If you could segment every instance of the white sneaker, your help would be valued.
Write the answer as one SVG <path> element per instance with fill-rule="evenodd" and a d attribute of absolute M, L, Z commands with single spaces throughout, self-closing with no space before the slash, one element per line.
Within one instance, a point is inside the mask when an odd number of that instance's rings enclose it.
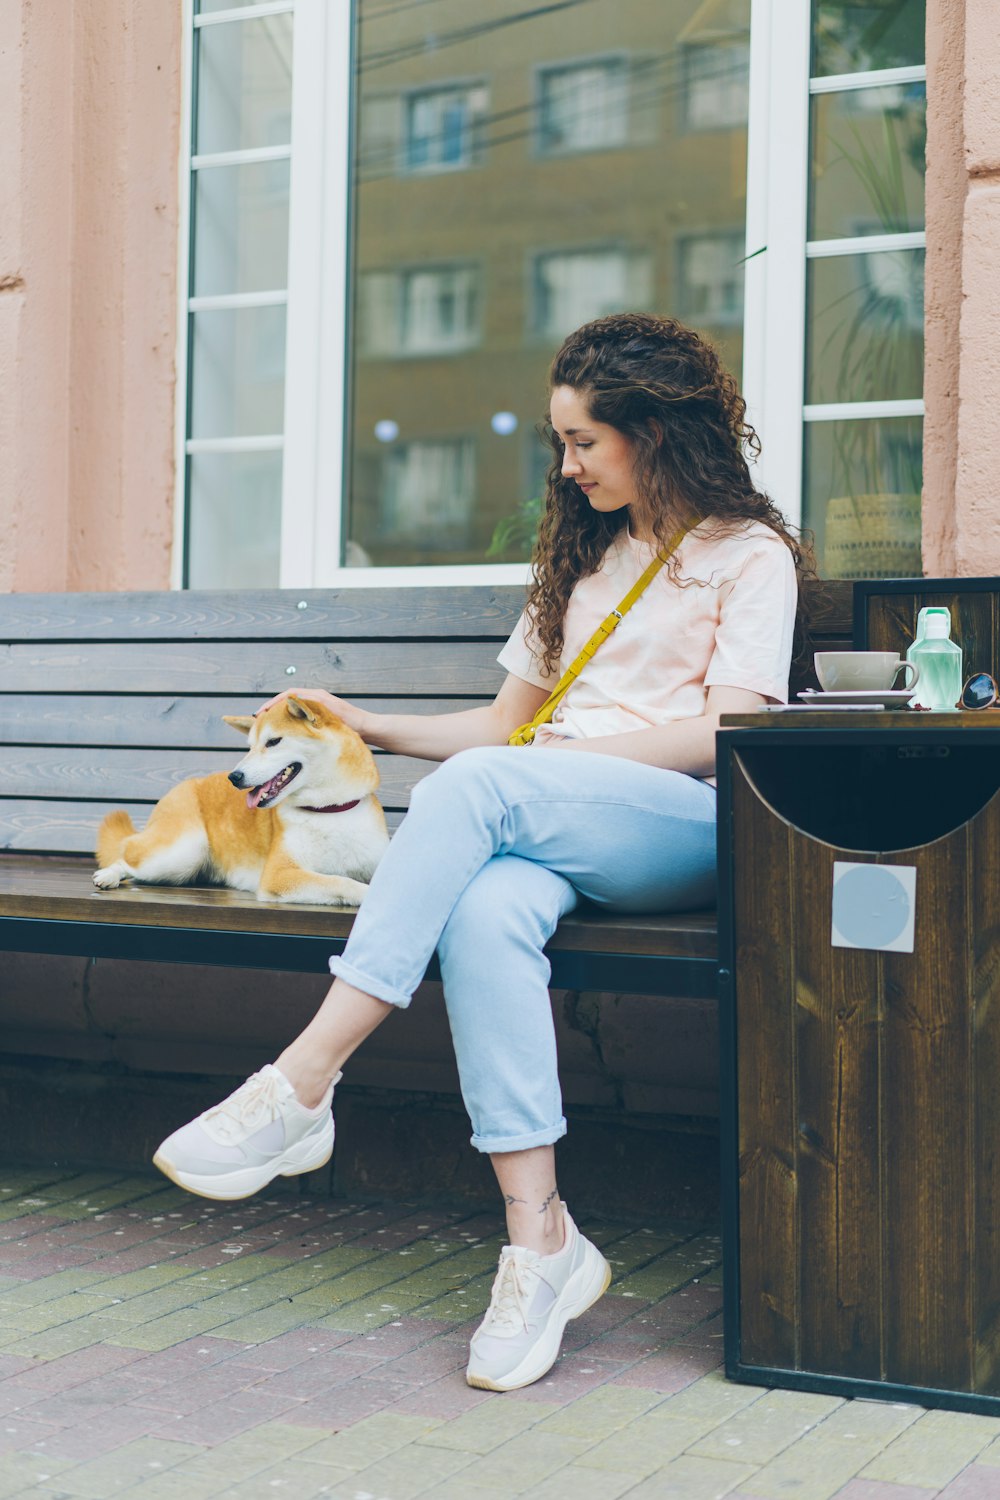
<path fill-rule="evenodd" d="M 524 1247 L 504 1246 L 486 1315 L 471 1341 L 467 1380 L 471 1386 L 500 1392 L 534 1383 L 549 1370 L 557 1359 L 566 1323 L 582 1314 L 603 1295 L 611 1281 L 611 1268 L 596 1246 L 583 1237 L 564 1206 L 567 1239 L 561 1251 L 546 1257 Z"/>
<path fill-rule="evenodd" d="M 335 1138 L 331 1107 L 333 1088 L 343 1075 L 338 1072 L 321 1104 L 310 1110 L 299 1104 L 292 1086 L 278 1067 L 268 1064 L 225 1099 L 170 1135 L 154 1155 L 153 1162 L 176 1184 L 195 1194 L 219 1200 L 245 1199 L 280 1175 L 291 1176 L 317 1169 L 330 1159 Z"/>

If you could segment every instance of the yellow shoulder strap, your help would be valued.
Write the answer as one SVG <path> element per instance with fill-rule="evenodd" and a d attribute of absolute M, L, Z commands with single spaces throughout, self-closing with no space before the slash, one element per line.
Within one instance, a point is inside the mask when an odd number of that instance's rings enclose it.
<path fill-rule="evenodd" d="M 671 537 L 665 549 L 653 561 L 616 607 L 599 626 L 561 678 L 555 688 L 530 721 L 520 726 L 508 739 L 508 744 L 517 746 L 530 744 L 539 725 L 551 721 L 555 709 L 580 673 L 602 644 L 612 633 L 680 544 L 691 527 L 683 527 Z"/>

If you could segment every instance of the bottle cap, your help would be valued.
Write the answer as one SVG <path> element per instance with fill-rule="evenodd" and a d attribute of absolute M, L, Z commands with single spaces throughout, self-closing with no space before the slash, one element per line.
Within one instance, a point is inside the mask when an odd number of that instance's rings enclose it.
<path fill-rule="evenodd" d="M 948 639 L 950 635 L 950 621 L 946 612 L 939 614 L 928 614 L 925 623 L 925 639 Z"/>

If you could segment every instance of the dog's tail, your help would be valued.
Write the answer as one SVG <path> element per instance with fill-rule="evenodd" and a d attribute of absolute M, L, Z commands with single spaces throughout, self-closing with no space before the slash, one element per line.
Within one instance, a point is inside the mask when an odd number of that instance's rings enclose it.
<path fill-rule="evenodd" d="M 117 810 L 108 814 L 102 822 L 98 834 L 96 855 L 99 868 L 103 869 L 120 858 L 125 841 L 136 832 L 131 816 L 124 810 Z"/>

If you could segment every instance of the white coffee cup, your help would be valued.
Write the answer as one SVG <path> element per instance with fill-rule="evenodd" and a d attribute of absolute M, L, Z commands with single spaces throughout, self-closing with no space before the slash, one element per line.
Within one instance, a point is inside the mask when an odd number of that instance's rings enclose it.
<path fill-rule="evenodd" d="M 919 678 L 919 669 L 915 663 L 904 660 L 895 652 L 861 651 L 845 652 L 817 652 L 814 657 L 815 670 L 822 689 L 826 691 L 892 691 L 901 671 L 913 674 L 900 685 L 905 690 L 913 689 Z"/>

